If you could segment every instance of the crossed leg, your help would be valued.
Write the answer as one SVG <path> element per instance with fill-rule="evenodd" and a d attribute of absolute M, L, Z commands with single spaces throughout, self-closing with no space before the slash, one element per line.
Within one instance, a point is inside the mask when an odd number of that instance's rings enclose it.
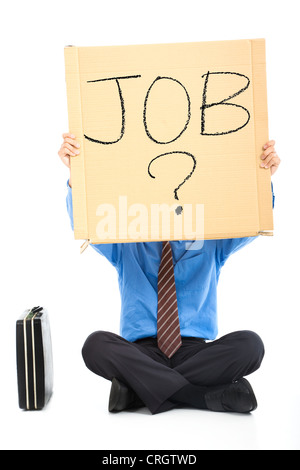
<path fill-rule="evenodd" d="M 171 359 L 166 358 L 157 346 L 155 338 L 145 338 L 144 340 L 132 343 L 113 333 L 102 331 L 97 331 L 88 337 L 83 347 L 82 352 L 86 366 L 94 373 L 110 381 L 115 377 L 132 389 L 149 409 L 154 414 L 169 410 L 177 406 L 169 398 L 189 384 L 208 387 L 230 383 L 252 373 L 259 368 L 264 356 L 264 347 L 259 335 L 250 331 L 240 331 L 229 334 L 215 341 L 207 343 L 193 338 L 183 338 L 183 344 Z"/>

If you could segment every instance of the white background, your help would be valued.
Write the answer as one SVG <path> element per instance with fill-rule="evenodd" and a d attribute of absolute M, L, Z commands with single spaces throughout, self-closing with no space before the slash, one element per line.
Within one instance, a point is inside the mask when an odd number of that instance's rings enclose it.
<path fill-rule="evenodd" d="M 299 238 L 300 234 L 298 190 L 299 166 L 299 26 L 296 0 L 243 2 L 236 0 L 202 2 L 197 0 L 107 1 L 67 1 L 45 2 L 28 0 L 6 2 L 2 5 L 0 21 L 1 47 L 1 264 L 1 317 L 0 340 L 1 381 L 0 394 L 0 445 L 2 449 L 172 449 L 244 449 L 300 449 L 299 336 Z M 110 383 L 90 373 L 85 367 L 81 357 L 81 348 L 87 336 L 98 328 L 118 333 L 120 305 L 116 272 L 104 257 L 99 256 L 90 247 L 83 255 L 79 254 L 80 241 L 74 241 L 65 206 L 67 171 L 56 154 L 62 142 L 61 134 L 68 130 L 68 124 L 64 67 L 64 47 L 69 44 L 80 46 L 117 45 L 257 38 L 266 37 L 269 122 L 270 138 L 274 138 L 282 163 L 273 180 L 276 197 L 274 237 L 262 237 L 230 258 L 221 272 L 218 298 L 220 335 L 239 329 L 252 329 L 262 336 L 267 349 L 263 367 L 250 378 L 259 402 L 259 409 L 250 416 L 214 413 L 194 410 L 176 410 L 153 416 L 145 409 L 135 413 L 110 414 L 107 410 Z M 55 388 L 51 404 L 42 412 L 25 413 L 18 409 L 15 357 L 15 322 L 24 310 L 35 305 L 45 305 L 50 315 L 54 354 Z"/>

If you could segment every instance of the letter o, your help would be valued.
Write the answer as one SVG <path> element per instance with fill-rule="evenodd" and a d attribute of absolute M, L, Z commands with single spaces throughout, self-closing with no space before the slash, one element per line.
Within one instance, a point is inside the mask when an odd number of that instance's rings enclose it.
<path fill-rule="evenodd" d="M 174 78 L 170 77 L 162 77 L 158 76 L 153 82 L 150 86 L 147 92 L 144 103 L 143 120 L 144 125 L 146 133 L 149 138 L 156 143 L 161 144 L 167 144 L 175 141 L 184 133 L 188 126 L 190 121 L 191 115 L 191 103 L 189 95 L 186 89 L 182 83 L 178 80 Z M 147 123 L 147 116 L 146 118 L 148 100 L 149 98 L 150 92 L 155 84 L 161 80 L 170 80 L 175 82 L 181 86 L 184 90 L 186 95 L 188 107 L 187 112 L 187 119 L 184 127 L 176 137 L 171 140 L 167 141 L 160 141 L 154 138 L 149 131 Z"/>

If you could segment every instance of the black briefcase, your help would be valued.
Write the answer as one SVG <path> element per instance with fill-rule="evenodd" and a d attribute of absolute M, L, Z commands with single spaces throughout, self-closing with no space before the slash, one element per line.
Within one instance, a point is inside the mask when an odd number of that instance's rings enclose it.
<path fill-rule="evenodd" d="M 26 310 L 17 322 L 16 329 L 17 361 L 17 372 L 19 403 L 19 407 L 24 410 L 39 410 L 43 409 L 50 399 L 52 394 L 53 386 L 53 373 L 52 346 L 49 319 L 47 311 L 42 307 L 35 307 L 30 310 Z"/>

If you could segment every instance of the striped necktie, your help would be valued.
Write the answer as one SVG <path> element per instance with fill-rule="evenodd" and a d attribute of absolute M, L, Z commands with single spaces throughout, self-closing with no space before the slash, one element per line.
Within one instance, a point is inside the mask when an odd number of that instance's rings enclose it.
<path fill-rule="evenodd" d="M 172 357 L 182 344 L 179 321 L 177 302 L 175 280 L 171 245 L 169 241 L 163 241 L 163 247 L 161 261 L 158 274 L 158 300 L 157 323 L 157 339 L 159 348 L 168 358 Z"/>

